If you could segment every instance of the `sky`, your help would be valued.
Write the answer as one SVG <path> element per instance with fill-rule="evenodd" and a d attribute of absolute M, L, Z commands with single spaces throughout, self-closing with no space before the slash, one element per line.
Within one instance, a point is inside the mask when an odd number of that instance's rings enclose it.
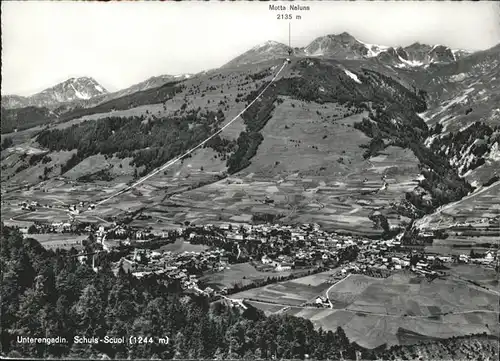
<path fill-rule="evenodd" d="M 91 76 L 111 92 L 122 89 L 156 75 L 169 74 L 194 73 L 219 67 L 257 44 L 270 40 L 288 43 L 288 21 L 275 19 L 278 12 L 269 10 L 269 2 L 74 2 L 36 1 L 22 2 L 2 2 L 2 94 L 30 95 L 72 77 Z M 360 2 L 305 1 L 292 3 L 311 7 L 309 11 L 294 12 L 302 17 L 291 21 L 292 46 L 305 46 L 317 37 L 346 31 L 363 42 L 393 46 L 406 46 L 415 42 L 446 45 L 455 49 L 479 50 L 488 48 L 500 43 L 500 6 L 495 2 Z M 290 4 L 286 2 L 271 2 L 275 4 Z"/>

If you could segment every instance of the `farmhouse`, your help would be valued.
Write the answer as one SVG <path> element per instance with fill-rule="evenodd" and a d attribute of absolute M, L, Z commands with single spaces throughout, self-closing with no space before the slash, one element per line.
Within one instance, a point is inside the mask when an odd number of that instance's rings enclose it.
<path fill-rule="evenodd" d="M 416 267 L 417 269 L 421 269 L 426 268 L 430 265 L 429 264 L 425 262 L 417 262 Z"/>
<path fill-rule="evenodd" d="M 328 302 L 329 301 L 325 298 L 327 297 L 322 296 L 318 296 L 315 301 L 316 304 L 320 305 Z"/>
<path fill-rule="evenodd" d="M 228 233 L 226 237 L 229 240 L 243 240 L 243 238 L 244 238 L 242 234 L 232 233 Z"/>
<path fill-rule="evenodd" d="M 279 272 L 287 270 L 291 270 L 291 265 L 287 264 L 278 264 L 275 269 L 275 271 Z"/>
<path fill-rule="evenodd" d="M 468 263 L 469 261 L 469 256 L 465 254 L 460 254 L 459 259 L 462 262 Z"/>

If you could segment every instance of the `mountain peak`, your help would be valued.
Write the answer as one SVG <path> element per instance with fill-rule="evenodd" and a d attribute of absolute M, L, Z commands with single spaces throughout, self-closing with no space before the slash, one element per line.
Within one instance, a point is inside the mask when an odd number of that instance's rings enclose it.
<path fill-rule="evenodd" d="M 279 42 L 273 40 L 269 40 L 256 46 L 255 46 L 246 52 L 235 58 L 228 63 L 222 67 L 232 67 L 261 62 L 288 55 L 288 52 L 290 48 L 289 46 Z"/>
<path fill-rule="evenodd" d="M 94 78 L 86 76 L 81 76 L 83 77 L 72 77 L 67 80 L 67 81 L 78 82 L 86 81 L 88 82 L 97 83 L 97 82 Z"/>
<path fill-rule="evenodd" d="M 59 102 L 65 102 L 80 99 L 86 100 L 98 95 L 107 94 L 108 92 L 105 88 L 100 85 L 96 80 L 91 77 L 84 76 L 82 77 L 72 77 L 65 81 L 43 91 L 41 93 L 47 94 Z"/>
<path fill-rule="evenodd" d="M 341 32 L 343 33 L 337 35 L 338 37 L 343 38 L 355 38 L 352 35 L 347 32 L 343 31 L 345 32 Z"/>
<path fill-rule="evenodd" d="M 368 55 L 369 51 L 367 47 L 347 32 L 344 32 L 340 34 L 331 34 L 317 38 L 304 48 L 306 55 L 319 56 L 334 56 L 349 59 L 358 59 Z"/>
<path fill-rule="evenodd" d="M 97 96 L 108 94 L 108 91 L 93 78 L 86 76 L 81 77 L 72 77 L 64 81 L 31 96 L 26 97 L 18 96 L 10 96 L 2 97 L 2 105 L 9 108 L 32 106 L 43 107 L 51 107 L 63 103 L 70 102 L 76 100 L 88 100 Z"/>
<path fill-rule="evenodd" d="M 288 46 L 284 44 L 273 40 L 268 40 L 263 43 L 257 45 L 250 50 L 259 50 L 263 48 L 280 47 L 285 46 L 283 47 L 287 47 Z"/>

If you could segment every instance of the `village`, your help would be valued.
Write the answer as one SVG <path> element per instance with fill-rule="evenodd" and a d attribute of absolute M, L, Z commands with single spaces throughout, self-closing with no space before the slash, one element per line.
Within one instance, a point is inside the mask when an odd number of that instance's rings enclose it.
<path fill-rule="evenodd" d="M 183 290 L 191 290 L 211 296 L 225 295 L 232 292 L 227 287 L 216 289 L 201 286 L 199 281 L 204 274 L 228 271 L 233 265 L 249 261 L 259 271 L 275 273 L 278 281 L 283 272 L 294 270 L 304 270 L 312 273 L 342 267 L 339 276 L 345 277 L 349 273 L 357 273 L 380 277 L 386 277 L 401 270 L 406 270 L 422 276 L 432 278 L 444 275 L 443 270 L 447 265 L 455 263 L 473 263 L 494 268 L 498 257 L 498 252 L 492 250 L 482 254 L 465 254 L 445 256 L 409 250 L 397 239 L 377 240 L 326 232 L 317 224 L 305 224 L 298 226 L 275 224 L 264 224 L 258 225 L 225 223 L 221 224 L 192 225 L 181 227 L 166 233 L 156 234 L 147 229 L 135 230 L 123 225 L 114 225 L 110 227 L 99 226 L 92 235 L 94 248 L 107 252 L 115 252 L 120 247 L 126 247 L 130 251 L 114 264 L 115 274 L 120 268 L 138 278 L 153 275 L 169 282 L 176 282 Z M 175 252 L 161 249 L 160 244 L 180 242 L 185 244 L 205 246 L 204 250 Z M 98 272 L 99 266 L 94 263 L 93 267 Z M 84 260 L 86 256 L 82 255 L 80 259 Z"/>

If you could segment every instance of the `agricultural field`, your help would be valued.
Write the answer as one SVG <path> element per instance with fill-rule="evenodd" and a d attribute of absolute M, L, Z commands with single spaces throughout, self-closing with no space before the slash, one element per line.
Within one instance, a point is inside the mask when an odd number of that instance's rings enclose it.
<path fill-rule="evenodd" d="M 457 255 L 464 254 L 469 255 L 472 249 L 475 252 L 483 254 L 491 250 L 491 245 L 498 245 L 498 237 L 468 237 L 465 239 L 459 239 L 448 237 L 451 239 L 442 240 L 438 239 L 434 241 L 432 245 L 426 246 L 424 248 L 425 252 L 433 254 L 452 255 Z"/>
<path fill-rule="evenodd" d="M 329 271 L 277 283 L 233 294 L 230 298 L 241 298 L 261 301 L 263 303 L 278 304 L 286 306 L 296 306 L 308 302 L 313 302 L 315 297 L 323 293 L 332 285 L 328 282 L 331 276 L 335 271 Z"/>
<path fill-rule="evenodd" d="M 358 311 L 383 315 L 387 314 L 397 316 L 420 316 L 425 317 L 438 316 L 453 313 L 480 311 L 498 311 L 498 295 L 462 281 L 449 278 L 444 279 L 438 278 L 430 282 L 424 279 L 416 278 L 409 274 L 396 274 L 380 282 L 373 283 L 366 288 L 346 309 L 353 311 Z"/>
<path fill-rule="evenodd" d="M 449 274 L 452 276 L 478 283 L 478 284 L 489 289 L 495 290 L 500 293 L 499 276 L 498 272 L 491 268 L 486 268 L 478 265 L 466 264 L 454 264 L 450 266 Z"/>
<path fill-rule="evenodd" d="M 375 348 L 385 343 L 389 346 L 416 342 L 420 340 L 458 336 L 484 332 L 494 335 L 499 335 L 498 314 L 499 309 L 498 294 L 455 278 L 437 279 L 431 282 L 406 272 L 401 272 L 384 279 L 352 274 L 331 286 L 319 277 L 314 283 L 312 277 L 270 285 L 236 294 L 230 297 L 251 299 L 252 305 L 269 314 L 279 312 L 310 319 L 316 327 L 334 331 L 339 326 L 343 328 L 350 340 L 368 348 Z M 324 308 L 304 307 L 300 304 L 326 292 L 334 308 Z M 487 271 L 477 273 L 477 279 L 490 279 L 493 275 Z M 463 268 L 457 268 L 455 272 L 468 272 Z M 324 278 L 325 274 L 315 275 Z"/>
<path fill-rule="evenodd" d="M 310 319 L 316 327 L 321 327 L 326 330 L 334 330 L 338 327 L 342 327 L 351 341 L 368 348 L 375 348 L 384 344 L 390 346 L 405 343 L 404 334 L 411 332 L 419 336 L 420 340 L 432 338 L 446 338 L 476 333 L 498 333 L 498 328 L 493 326 L 491 330 L 487 324 L 494 325 L 496 315 L 485 313 L 470 314 L 467 318 L 462 315 L 453 315 L 438 321 L 427 318 L 418 317 L 403 317 L 387 315 L 376 315 L 350 311 L 325 309 L 313 310 L 296 309 L 286 310 L 285 313 L 299 317 L 304 317 Z M 471 319 L 471 314 L 476 319 Z"/>
<path fill-rule="evenodd" d="M 155 209 L 162 212 L 174 213 L 175 219 L 180 222 L 184 220 L 203 222 L 226 221 L 250 221 L 253 214 L 266 214 L 274 216 L 276 220 L 286 223 L 307 223 L 316 222 L 328 229 L 366 235 L 380 235 L 382 230 L 373 228 L 373 223 L 368 217 L 373 211 L 388 205 L 399 192 L 390 188 L 380 191 L 383 184 L 379 175 L 371 181 L 353 180 L 345 182 L 337 181 L 325 182 L 324 177 L 316 176 L 302 177 L 295 175 L 273 181 L 258 178 L 254 173 L 243 177 L 232 177 L 169 197 L 168 201 L 156 206 Z M 388 211 L 389 222 L 394 225 L 400 224 L 401 218 Z M 376 202 L 369 192 L 379 191 L 378 198 Z M 408 182 L 406 188 L 411 189 L 416 183 Z"/>
<path fill-rule="evenodd" d="M 86 211 L 76 217 L 83 222 L 106 222 L 104 218 L 116 216 L 125 212 L 137 210 L 152 202 L 161 200 L 163 196 L 157 194 L 156 189 L 146 185 L 137 190 L 122 194 L 119 200 L 115 198 L 102 205 L 98 209 L 91 211 L 86 210 L 88 204 L 93 203 L 108 197 L 123 189 L 127 186 L 126 182 L 109 183 L 102 181 L 98 181 L 91 183 L 84 183 L 72 181 L 62 178 L 49 180 L 32 187 L 24 187 L 2 194 L 2 219 L 8 219 L 29 221 L 56 222 L 69 220 L 68 207 L 77 204 L 82 201 L 86 204 L 82 210 Z M 41 205 L 34 211 L 21 211 L 20 203 L 25 202 L 30 203 L 34 201 Z"/>
<path fill-rule="evenodd" d="M 328 291 L 328 296 L 335 308 L 341 308 L 338 306 L 340 305 L 344 307 L 351 303 L 363 292 L 367 289 L 370 285 L 379 283 L 383 281 L 383 279 L 371 277 L 363 275 L 351 274 L 337 283 Z"/>
<path fill-rule="evenodd" d="M 63 208 L 37 208 L 35 211 L 21 210 L 21 206 L 7 205 L 2 205 L 1 214 L 2 212 L 2 219 L 5 223 L 7 225 L 23 227 L 28 227 L 35 222 L 44 222 L 48 223 L 55 222 L 65 222 L 69 219 L 67 210 Z"/>
<path fill-rule="evenodd" d="M 245 301 L 249 304 L 256 308 L 257 308 L 262 311 L 267 315 L 269 315 L 281 312 L 285 310 L 288 306 L 270 304 L 257 301 Z"/>

